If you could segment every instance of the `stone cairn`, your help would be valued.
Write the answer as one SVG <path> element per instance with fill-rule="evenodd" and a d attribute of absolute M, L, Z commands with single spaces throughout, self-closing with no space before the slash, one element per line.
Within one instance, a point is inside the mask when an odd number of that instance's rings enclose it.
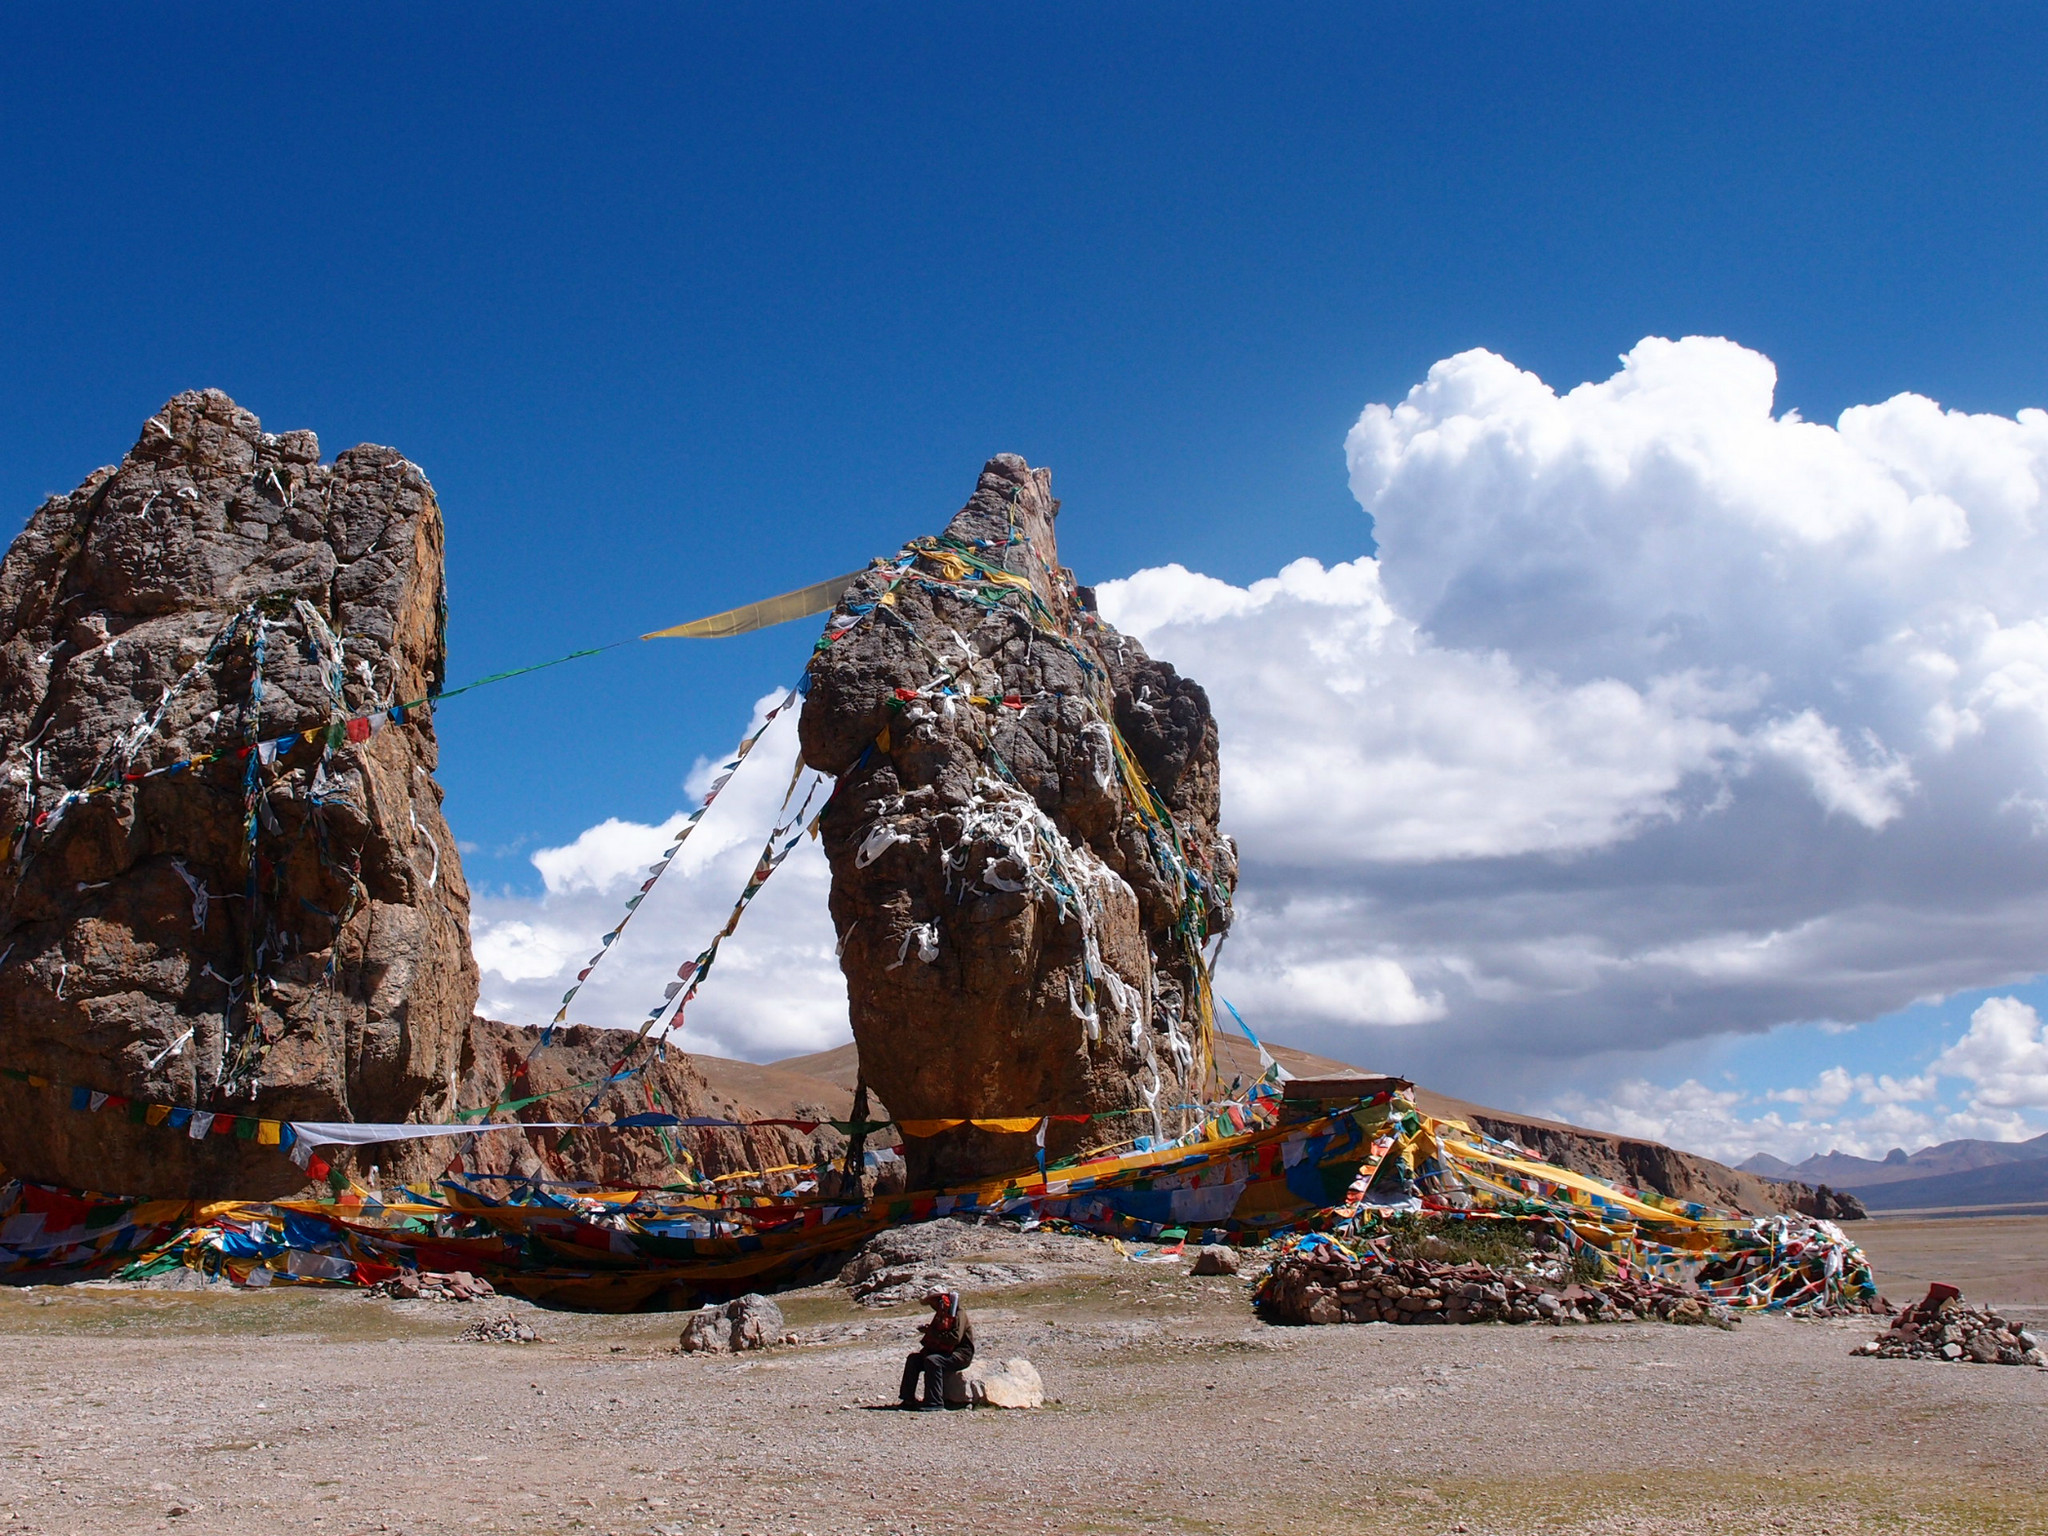
<path fill-rule="evenodd" d="M 1495 1322 L 1556 1324 L 1647 1320 L 1732 1327 L 1735 1315 L 1709 1298 L 1657 1280 L 1629 1277 L 1593 1284 L 1550 1285 L 1535 1276 L 1479 1264 L 1450 1264 L 1421 1259 L 1352 1258 L 1332 1247 L 1281 1257 L 1262 1282 L 1257 1297 L 1263 1311 L 1278 1321 L 1301 1324 L 1386 1322 L 1407 1325 Z"/>
<path fill-rule="evenodd" d="M 1981 1364 L 2048 1366 L 2036 1334 L 1990 1309 L 1968 1306 L 1958 1288 L 1936 1282 L 1921 1302 L 1898 1313 L 1884 1334 L 1851 1350 L 1854 1355 L 1891 1359 L 1918 1359 Z"/>
<path fill-rule="evenodd" d="M 458 1342 L 467 1342 L 526 1344 L 549 1342 L 532 1327 L 506 1314 L 496 1317 L 475 1319 L 457 1337 Z"/>
<path fill-rule="evenodd" d="M 374 1289 L 375 1293 L 392 1299 L 440 1302 L 468 1302 L 493 1298 L 498 1294 L 487 1279 L 467 1272 L 459 1271 L 445 1273 L 420 1270 L 406 1272 L 378 1284 Z"/>

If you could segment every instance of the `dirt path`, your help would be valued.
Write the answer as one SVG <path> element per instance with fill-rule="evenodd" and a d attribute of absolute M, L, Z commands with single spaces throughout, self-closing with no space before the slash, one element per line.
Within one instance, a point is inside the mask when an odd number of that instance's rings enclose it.
<path fill-rule="evenodd" d="M 827 1290 L 788 1298 L 791 1324 L 818 1342 L 745 1359 L 672 1356 L 676 1319 L 564 1317 L 515 1307 L 555 1342 L 521 1347 L 452 1342 L 483 1308 L 389 1303 L 347 1294 L 38 1290 L 0 1293 L 9 1387 L 0 1404 L 0 1530 L 11 1532 L 630 1532 L 1396 1532 L 2042 1531 L 2048 1524 L 2038 1456 L 2048 1437 L 2048 1372 L 1850 1359 L 1869 1325 L 1752 1320 L 1733 1333 L 1670 1326 L 1272 1329 L 1253 1322 L 1236 1283 L 1161 1277 L 1133 1264 L 1107 1276 L 1014 1291 L 979 1306 L 984 1349 L 1033 1358 L 1058 1402 L 1036 1414 L 867 1412 L 890 1394 L 912 1326 L 904 1311 L 866 1312 Z"/>

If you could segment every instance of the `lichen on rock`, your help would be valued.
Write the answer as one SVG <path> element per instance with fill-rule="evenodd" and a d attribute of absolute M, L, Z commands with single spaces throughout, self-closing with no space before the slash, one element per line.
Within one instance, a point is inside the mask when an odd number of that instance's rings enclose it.
<path fill-rule="evenodd" d="M 1135 1113 L 1051 1124 L 1047 1151 L 1053 1158 L 1186 1127 L 1208 1070 L 1208 996 L 1201 946 L 1228 926 L 1236 851 L 1219 829 L 1217 730 L 1203 690 L 1098 618 L 1090 594 L 1058 561 L 1050 473 L 1005 454 L 985 465 L 973 496 L 944 532 L 875 567 L 850 589 L 813 660 L 800 733 L 807 763 L 840 779 L 821 829 L 832 872 L 832 910 L 863 1072 L 900 1121 Z M 1031 1132 L 959 1126 L 905 1139 L 910 1187 L 929 1188 L 1028 1165 L 1035 1151 Z"/>
<path fill-rule="evenodd" d="M 8 856 L 0 862 L 0 1066 L 147 1102 L 283 1118 L 400 1120 L 450 1108 L 479 981 L 468 943 L 469 893 L 434 778 L 437 744 L 428 719 L 360 718 L 433 693 L 443 680 L 446 606 L 441 512 L 424 473 L 391 448 L 357 446 L 324 465 L 312 432 L 271 433 L 220 391 L 182 393 L 148 421 L 125 459 L 37 509 L 0 566 L 0 796 Z M 304 1180 L 279 1152 L 218 1135 L 196 1140 L 112 1114 L 77 1114 L 60 1094 L 0 1079 L 0 1162 L 20 1177 L 129 1194 L 244 1197 L 284 1193 Z M 417 1143 L 386 1158 L 397 1170 L 446 1154 Z M 297 731 L 312 739 L 241 755 Z"/>

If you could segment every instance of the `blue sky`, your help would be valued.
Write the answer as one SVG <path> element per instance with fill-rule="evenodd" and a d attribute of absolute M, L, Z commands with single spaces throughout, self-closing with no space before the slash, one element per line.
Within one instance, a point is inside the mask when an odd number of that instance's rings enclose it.
<path fill-rule="evenodd" d="M 1175 563 L 1243 589 L 1305 555 L 1331 568 L 1376 550 L 1344 439 L 1369 403 L 1401 401 L 1441 361 L 1482 347 L 1558 388 L 1607 379 L 1643 337 L 1724 336 L 1776 363 L 1776 408 L 1819 422 L 1909 390 L 1954 409 L 2005 416 L 2048 401 L 2047 21 L 2028 7 L 1696 7 L 1653 15 L 1599 7 L 1293 8 L 1283 21 L 1226 7 L 429 8 L 364 5 L 341 10 L 90 8 L 13 13 L 1 55 L 0 492 L 15 518 L 119 455 L 160 400 L 183 387 L 221 386 L 275 429 L 313 426 L 329 452 L 365 439 L 399 446 L 433 477 L 449 521 L 452 673 L 465 677 L 653 627 L 852 567 L 943 521 L 996 450 L 1052 465 L 1067 507 L 1062 552 L 1087 581 Z M 490 690 L 444 711 L 444 780 L 473 883 L 531 903 L 547 893 L 530 856 L 606 820 L 656 824 L 684 804 L 691 767 L 735 738 L 757 698 L 798 670 L 812 637 L 793 628 L 714 649 L 646 646 Z M 1932 1014 L 1844 1036 L 1789 1029 L 1732 1044 L 1703 1025 L 1666 1042 L 1614 1030 L 1490 1072 L 1451 1027 L 1376 1033 L 1277 1005 L 1283 1036 L 1430 1072 L 1449 1089 L 1612 1106 L 1609 1078 L 1671 1089 L 1730 1070 L 1757 1093 L 1806 1081 L 1821 1058 L 1901 1074 L 1942 1050 Z M 2043 962 L 2000 949 L 1970 979 L 2002 994 Z M 1825 994 L 1822 976 L 1796 994 L 1729 1013 L 1743 1031 Z M 1850 1013 L 1888 992 L 1843 988 Z"/>

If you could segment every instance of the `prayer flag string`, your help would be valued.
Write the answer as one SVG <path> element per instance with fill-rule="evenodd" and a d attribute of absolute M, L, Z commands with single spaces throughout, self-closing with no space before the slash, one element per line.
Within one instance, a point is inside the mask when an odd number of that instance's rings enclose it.
<path fill-rule="evenodd" d="M 551 1043 L 554 1029 L 566 1021 L 570 1004 L 621 934 L 721 793 L 778 716 L 808 692 L 809 678 L 806 672 L 775 707 L 770 710 L 759 727 L 741 741 L 731 757 L 721 767 L 700 804 L 668 841 L 672 844 L 648 870 L 647 877 L 625 904 L 625 910 L 614 927 L 602 936 L 597 949 L 576 975 L 555 1015 L 539 1040 L 537 1049 Z"/>
<path fill-rule="evenodd" d="M 686 623 L 482 676 L 453 689 L 435 689 L 420 697 L 352 715 L 345 712 L 316 728 L 254 740 L 254 717 L 262 702 L 261 657 L 266 622 L 254 604 L 236 613 L 218 633 L 204 655 L 173 682 L 153 709 L 142 714 L 107 747 L 83 786 L 65 790 L 48 810 L 33 812 L 10 833 L 0 834 L 0 858 L 24 856 L 31 832 L 50 833 L 76 803 L 141 782 L 181 774 L 217 761 L 257 758 L 266 766 L 299 744 L 324 739 L 329 748 L 364 741 L 390 723 L 405 723 L 432 706 L 492 684 L 608 652 L 639 641 L 669 638 L 726 638 L 830 610 L 862 571 Z M 205 670 L 214 665 L 235 635 L 254 622 L 257 666 L 246 705 L 250 739 L 235 747 L 195 754 L 144 772 L 130 771 L 128 765 L 142 745 L 159 731 L 174 699 Z M 341 654 L 331 635 L 311 633 L 318 613 L 300 601 L 293 608 L 308 625 L 310 640 L 332 660 Z"/>

